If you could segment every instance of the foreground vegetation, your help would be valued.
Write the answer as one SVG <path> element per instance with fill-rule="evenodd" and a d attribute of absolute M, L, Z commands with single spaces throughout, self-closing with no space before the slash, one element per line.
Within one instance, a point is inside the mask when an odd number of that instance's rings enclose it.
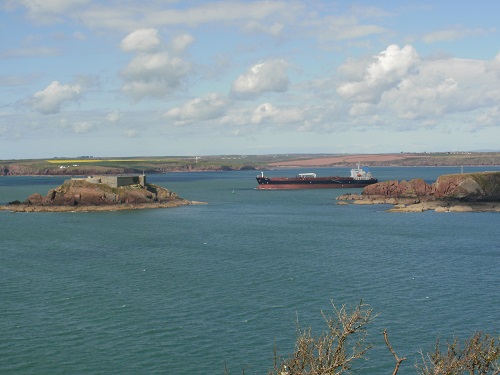
<path fill-rule="evenodd" d="M 351 311 L 344 305 L 338 309 L 332 302 L 333 312 L 329 314 L 322 314 L 327 328 L 318 336 L 313 334 L 311 328 L 303 329 L 298 325 L 294 353 L 285 358 L 279 358 L 275 351 L 275 357 L 273 369 L 269 371 L 267 375 L 329 375 L 352 374 L 359 360 L 367 360 L 366 355 L 372 346 L 366 342 L 367 327 L 376 317 L 369 306 L 361 302 Z M 481 332 L 477 332 L 463 342 L 456 338 L 443 344 L 437 340 L 434 350 L 428 354 L 421 353 L 421 360 L 415 366 L 416 373 L 420 375 L 496 375 L 500 374 L 500 339 Z M 394 368 L 391 375 L 396 375 L 406 359 L 397 355 L 390 343 L 387 331 L 383 331 L 383 335 L 388 351 L 394 358 Z"/>

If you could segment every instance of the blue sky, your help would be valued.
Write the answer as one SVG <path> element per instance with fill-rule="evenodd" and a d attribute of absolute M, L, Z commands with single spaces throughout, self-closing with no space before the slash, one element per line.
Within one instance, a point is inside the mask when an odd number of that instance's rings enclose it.
<path fill-rule="evenodd" d="M 500 150 L 500 1 L 335 1 L 319 0 L 297 1 L 53 0 L 2 0 L 0 11 L 0 159 L 41 158 L 59 156 L 138 156 L 309 153 L 374 153 Z"/>

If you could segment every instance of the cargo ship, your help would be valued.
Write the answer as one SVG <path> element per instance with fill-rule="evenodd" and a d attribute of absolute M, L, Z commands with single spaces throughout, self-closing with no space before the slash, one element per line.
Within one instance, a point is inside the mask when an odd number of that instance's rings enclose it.
<path fill-rule="evenodd" d="M 359 162 L 356 168 L 351 169 L 351 175 L 348 177 L 335 176 L 323 177 L 319 177 L 314 173 L 301 173 L 294 177 L 266 177 L 263 172 L 256 177 L 258 184 L 257 189 L 267 190 L 304 189 L 335 188 L 361 188 L 378 182 L 377 178 L 373 178 L 371 173 L 367 168 L 360 167 Z"/>

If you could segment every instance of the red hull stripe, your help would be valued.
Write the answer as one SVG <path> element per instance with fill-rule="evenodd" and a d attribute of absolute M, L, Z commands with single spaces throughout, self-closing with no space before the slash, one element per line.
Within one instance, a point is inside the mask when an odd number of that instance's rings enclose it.
<path fill-rule="evenodd" d="M 309 189 L 321 189 L 344 188 L 362 188 L 368 185 L 366 184 L 309 184 L 311 185 L 305 184 L 280 184 L 278 185 L 268 184 L 257 185 L 257 189 L 262 190 L 286 190 Z"/>

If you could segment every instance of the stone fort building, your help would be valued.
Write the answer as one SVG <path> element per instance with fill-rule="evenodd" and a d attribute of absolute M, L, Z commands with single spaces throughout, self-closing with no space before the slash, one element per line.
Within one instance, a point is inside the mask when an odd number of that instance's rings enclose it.
<path fill-rule="evenodd" d="M 111 175 L 109 176 L 105 175 L 89 176 L 85 178 L 73 178 L 73 180 L 83 180 L 91 183 L 98 184 L 105 184 L 115 188 L 117 187 L 133 185 L 140 185 L 144 187 L 146 186 L 146 177 L 143 173 L 143 175 Z"/>

